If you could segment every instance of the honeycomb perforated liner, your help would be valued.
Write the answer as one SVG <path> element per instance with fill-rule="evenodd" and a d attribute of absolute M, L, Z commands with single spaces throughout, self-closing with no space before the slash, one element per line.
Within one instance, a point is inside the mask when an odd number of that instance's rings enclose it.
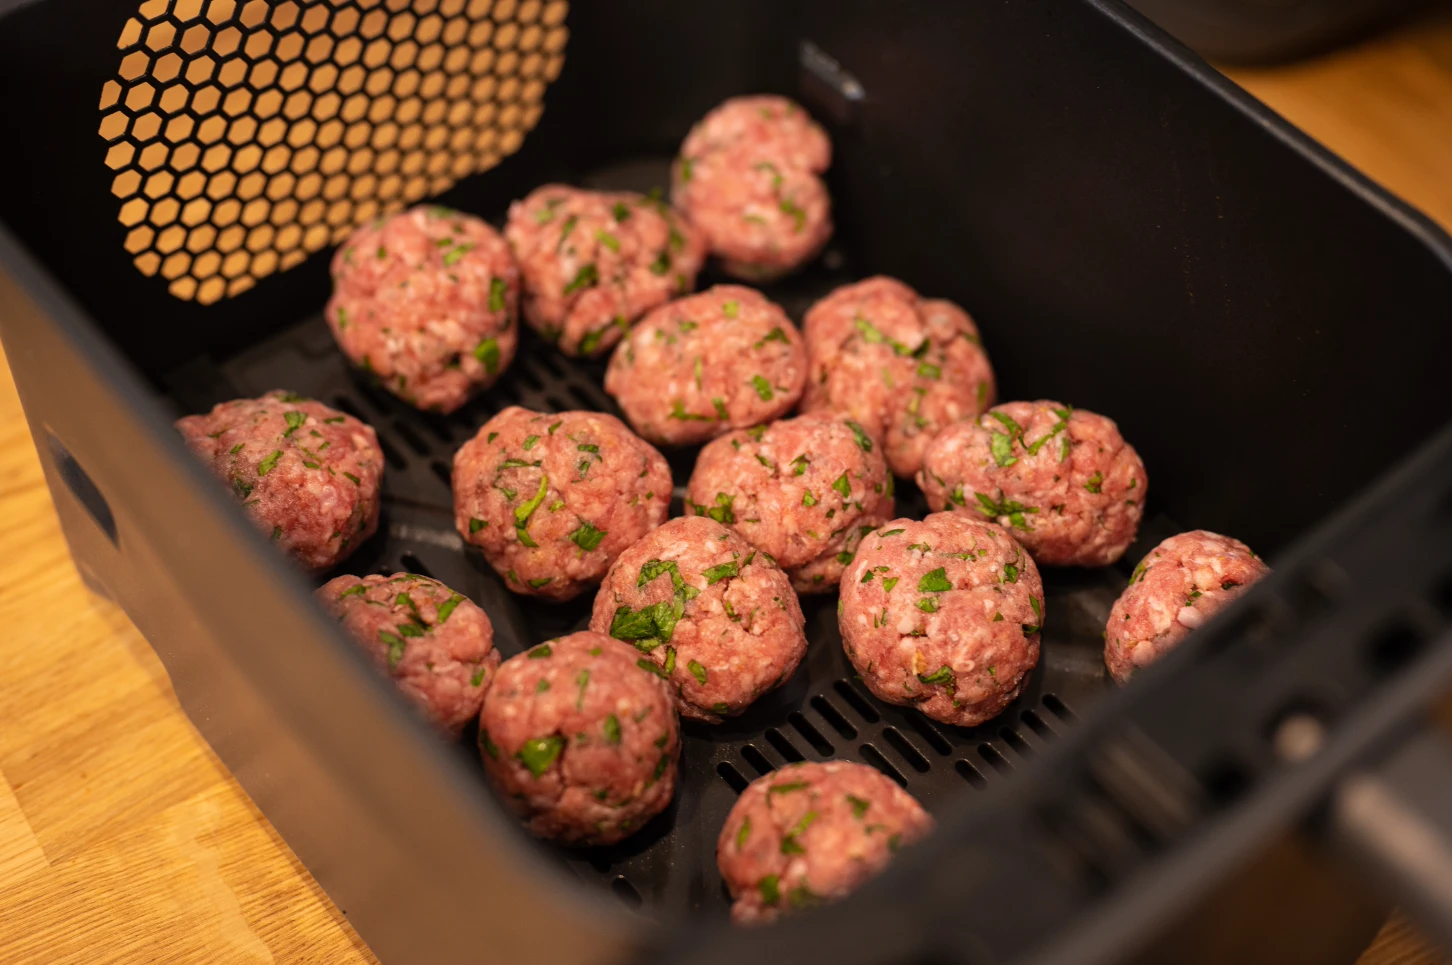
<path fill-rule="evenodd" d="M 1100 638 L 1109 610 L 1143 551 L 1179 529 L 1162 516 L 1151 516 L 1121 564 L 1103 570 L 1043 569 L 1046 612 L 1039 663 L 1020 698 L 995 720 L 971 729 L 937 724 L 914 710 L 882 704 L 860 683 L 842 651 L 836 618 L 836 594 L 802 597 L 810 643 L 806 660 L 785 686 L 761 699 L 743 715 L 714 727 L 686 721 L 679 789 L 672 806 L 626 842 L 607 848 L 572 850 L 544 846 L 583 879 L 612 890 L 626 905 L 656 918 L 692 911 L 725 915 L 730 903 L 715 864 L 715 838 L 739 792 L 749 781 L 791 762 L 845 759 L 873 765 L 912 792 L 931 812 L 959 794 L 973 794 L 1005 779 L 1075 721 L 1077 713 L 1107 688 Z M 593 597 L 588 593 L 565 604 L 516 597 L 453 529 L 450 472 L 453 454 L 495 412 L 513 403 L 541 411 L 588 409 L 621 413 L 601 387 L 604 363 L 573 362 L 526 330 L 518 359 L 495 387 L 449 417 L 415 411 L 348 366 L 318 313 L 290 329 L 220 364 L 198 359 L 167 379 L 174 402 L 184 411 L 203 411 L 218 402 L 280 388 L 310 396 L 356 415 L 376 428 L 386 458 L 381 531 L 343 564 L 339 572 L 391 574 L 402 569 L 434 576 L 482 605 L 495 625 L 496 644 L 507 658 L 537 643 L 587 626 Z M 831 289 L 855 279 L 834 247 L 812 269 L 762 290 L 799 322 L 807 306 Z M 586 183 L 611 189 L 657 183 L 665 162 L 620 165 Z M 696 450 L 664 450 L 676 481 L 673 514 L 678 514 Z M 914 484 L 899 480 L 898 514 L 920 518 L 927 510 Z M 706 275 L 698 287 L 726 280 Z M 984 333 L 991 352 L 994 333 Z"/>
<path fill-rule="evenodd" d="M 560 74 L 568 35 L 566 0 L 337 0 L 303 3 L 262 0 L 145 0 L 122 27 L 117 73 L 100 91 L 98 133 L 104 141 L 126 249 L 139 272 L 164 279 L 172 296 L 207 304 L 241 293 L 269 274 L 295 266 L 368 220 L 448 189 L 460 178 L 490 169 L 519 146 L 541 117 L 545 88 Z"/>

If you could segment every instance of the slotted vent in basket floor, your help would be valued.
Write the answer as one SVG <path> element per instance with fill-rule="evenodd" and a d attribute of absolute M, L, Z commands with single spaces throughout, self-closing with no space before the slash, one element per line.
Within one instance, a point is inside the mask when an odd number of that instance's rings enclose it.
<path fill-rule="evenodd" d="M 133 263 L 143 274 L 165 278 L 173 296 L 206 304 L 240 293 L 273 272 L 287 269 L 345 236 L 357 225 L 448 189 L 462 177 L 487 170 L 517 149 L 542 114 L 544 90 L 563 68 L 567 0 L 332 0 L 303 4 L 262 0 L 146 0 L 122 28 L 118 74 L 101 89 L 99 134 L 109 145 L 105 155 Z"/>
<path fill-rule="evenodd" d="M 1178 530 L 1170 520 L 1154 516 L 1142 528 L 1141 539 L 1118 567 L 1101 570 L 1045 570 L 1046 617 L 1040 661 L 1020 699 L 992 722 L 969 729 L 938 725 L 912 710 L 882 704 L 863 687 L 841 649 L 834 595 L 803 597 L 810 647 L 803 665 L 782 689 L 765 696 L 744 715 L 715 727 L 687 722 L 679 793 L 669 810 L 619 846 L 581 851 L 551 850 L 583 879 L 607 889 L 630 908 L 657 917 L 700 910 L 724 916 L 729 904 L 715 864 L 715 836 L 746 783 L 792 762 L 848 759 L 878 768 L 932 809 L 1006 780 L 1064 731 L 1105 688 L 1101 633 L 1110 608 L 1144 549 Z M 171 379 L 172 395 L 183 409 L 199 411 L 228 398 L 284 388 L 323 400 L 376 426 L 385 451 L 384 518 L 379 534 L 343 565 L 349 573 L 413 571 L 436 577 L 480 603 L 496 626 L 496 642 L 506 658 L 536 643 L 587 626 L 592 599 L 589 593 L 569 603 L 544 603 L 511 595 L 475 550 L 466 549 L 453 527 L 449 478 L 453 454 L 496 411 L 514 403 L 545 412 L 581 408 L 620 413 L 600 387 L 603 364 L 568 361 L 526 329 L 517 361 L 498 385 L 449 417 L 417 412 L 348 368 L 320 317 L 316 316 L 218 366 L 197 362 Z M 799 320 L 808 304 L 849 279 L 840 251 L 828 251 L 813 269 L 762 290 Z M 694 450 L 667 451 L 679 496 L 694 463 Z M 898 513 L 919 518 L 926 510 L 913 484 L 900 482 Z M 641 189 L 667 170 L 664 162 L 619 184 L 607 177 L 604 186 Z"/>

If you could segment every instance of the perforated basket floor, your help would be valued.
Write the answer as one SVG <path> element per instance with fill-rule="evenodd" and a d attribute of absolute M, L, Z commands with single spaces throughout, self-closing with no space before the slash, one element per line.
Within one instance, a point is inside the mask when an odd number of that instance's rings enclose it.
<path fill-rule="evenodd" d="M 715 727 L 686 723 L 680 786 L 673 805 L 631 839 L 615 847 L 572 851 L 549 849 L 584 879 L 609 888 L 630 906 L 658 918 L 688 911 L 724 915 L 730 905 L 715 866 L 715 837 L 736 797 L 749 781 L 789 762 L 838 758 L 870 764 L 897 781 L 933 811 L 955 795 L 972 793 L 1012 777 L 1016 767 L 1075 722 L 1076 713 L 1109 686 L 1103 665 L 1101 633 L 1109 610 L 1143 551 L 1178 529 L 1152 506 L 1139 540 L 1117 567 L 1100 570 L 1044 569 L 1046 608 L 1040 662 L 1021 697 L 993 722 L 969 729 L 938 725 L 915 711 L 883 704 L 868 694 L 842 652 L 836 620 L 836 594 L 802 598 L 810 644 L 806 660 L 790 681 L 737 718 Z M 217 402 L 280 388 L 307 395 L 360 417 L 377 429 L 387 461 L 383 487 L 383 519 L 379 534 L 342 565 L 353 573 L 411 571 L 435 577 L 479 603 L 494 622 L 497 646 L 507 658 L 537 643 L 587 626 L 592 600 L 589 594 L 562 605 L 516 597 L 453 529 L 450 469 L 454 452 L 495 412 L 513 403 L 541 411 L 588 409 L 621 413 L 601 388 L 604 364 L 572 362 L 526 331 L 518 358 L 498 385 L 450 417 L 420 413 L 373 385 L 341 357 L 320 314 L 218 365 L 198 360 L 168 379 L 173 401 L 185 411 L 203 411 Z M 762 290 L 799 322 L 807 306 L 833 288 L 861 276 L 847 271 L 840 251 L 828 250 L 811 270 Z M 590 182 L 599 186 L 638 188 L 661 165 L 626 165 Z M 694 461 L 695 450 L 666 450 L 675 480 L 674 516 Z M 914 484 L 899 480 L 898 513 L 921 518 L 927 509 Z M 702 276 L 700 288 L 727 279 Z M 489 794 L 480 770 L 480 796 Z"/>

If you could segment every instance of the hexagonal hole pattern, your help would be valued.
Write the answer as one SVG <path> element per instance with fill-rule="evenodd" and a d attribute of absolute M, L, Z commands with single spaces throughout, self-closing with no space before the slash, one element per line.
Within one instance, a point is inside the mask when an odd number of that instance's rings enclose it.
<path fill-rule="evenodd" d="M 248 291 L 260 278 L 295 266 L 371 219 L 387 215 L 495 165 L 517 149 L 542 114 L 545 88 L 559 74 L 568 37 L 568 0 L 336 0 L 328 4 L 271 0 L 146 0 L 121 29 L 117 75 L 102 86 L 99 128 L 128 253 L 139 272 L 160 278 L 174 297 L 207 304 Z"/>

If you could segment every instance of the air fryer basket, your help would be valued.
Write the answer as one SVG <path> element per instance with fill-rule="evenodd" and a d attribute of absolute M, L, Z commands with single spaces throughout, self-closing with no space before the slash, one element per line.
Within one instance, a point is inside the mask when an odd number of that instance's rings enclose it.
<path fill-rule="evenodd" d="M 82 573 L 124 605 L 161 654 L 191 718 L 384 961 L 608 961 L 630 952 L 672 961 L 1043 961 L 1252 959 L 1288 935 L 1308 961 L 1355 953 L 1376 923 L 1380 900 L 1324 866 L 1328 836 L 1384 871 L 1390 863 L 1365 832 L 1379 812 L 1340 806 L 1335 781 L 1401 739 L 1448 676 L 1448 516 L 1441 489 L 1452 470 L 1441 368 L 1451 346 L 1452 250 L 1438 231 L 1345 169 L 1116 3 L 741 2 L 730 8 L 645 2 L 564 5 L 506 0 L 341 0 L 303 4 L 147 0 L 137 12 L 73 0 L 35 0 L 0 19 L 0 76 L 2 125 L 22 135 L 0 159 L 6 183 L 31 186 L 0 197 L 0 326 L 64 526 Z M 798 95 L 832 131 L 836 240 L 814 267 L 766 290 L 795 317 L 835 284 L 881 272 L 965 305 L 980 322 L 1006 398 L 1055 398 L 1114 416 L 1151 470 L 1147 523 L 1123 566 L 1100 571 L 1047 571 L 1043 657 L 1022 699 L 984 727 L 954 730 L 870 698 L 840 654 L 833 597 L 805 599 L 812 649 L 794 680 L 738 719 L 716 728 L 688 725 L 680 794 L 668 812 L 618 847 L 569 852 L 529 843 L 492 801 L 469 752 L 440 746 L 307 598 L 310 587 L 273 554 L 169 431 L 174 416 L 277 387 L 314 396 L 373 423 L 386 450 L 384 526 L 342 569 L 428 572 L 482 603 L 506 655 L 585 623 L 589 599 L 551 606 L 515 598 L 452 530 L 447 468 L 454 450 L 502 405 L 613 410 L 595 364 L 574 364 L 530 336 L 502 383 L 451 418 L 418 414 L 346 367 L 318 313 L 328 289 L 324 249 L 360 218 L 426 195 L 499 221 L 509 200 L 550 179 L 642 190 L 665 183 L 668 159 L 690 122 L 723 97 L 763 89 Z M 863 760 L 906 786 L 940 818 L 941 830 L 852 900 L 761 932 L 730 930 L 714 855 L 715 832 L 744 783 L 792 760 Z M 1166 535 L 1197 526 L 1235 534 L 1267 554 L 1277 572 L 1171 659 L 1121 693 L 1106 687 L 1100 654 L 1102 622 L 1139 554 Z M 412 95 L 433 126 L 387 163 Z M 1369 494 L 1350 500 L 1419 447 L 1422 452 Z M 901 512 L 921 514 L 920 497 L 902 484 Z M 679 487 L 694 454 L 669 453 Z M 179 88 L 170 119 L 146 120 Z M 350 56 L 370 64 L 347 81 Z"/>

